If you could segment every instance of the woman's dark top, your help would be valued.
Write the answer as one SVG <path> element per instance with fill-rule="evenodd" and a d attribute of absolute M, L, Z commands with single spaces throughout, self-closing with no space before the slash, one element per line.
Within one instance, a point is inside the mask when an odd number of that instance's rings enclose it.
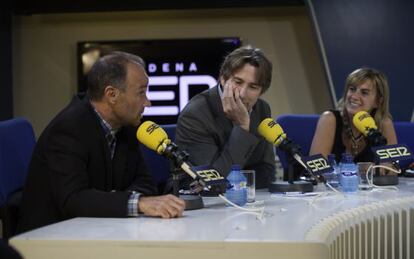
<path fill-rule="evenodd" d="M 336 121 L 336 128 L 333 148 L 331 154 L 335 154 L 336 160 L 338 163 L 341 159 L 342 153 L 346 152 L 345 151 L 345 147 L 342 140 L 342 133 L 344 126 L 342 118 L 340 112 L 337 110 L 329 110 L 335 115 Z M 365 148 L 353 158 L 355 163 L 360 162 L 372 162 L 374 161 L 374 157 L 370 146 L 367 144 Z"/>

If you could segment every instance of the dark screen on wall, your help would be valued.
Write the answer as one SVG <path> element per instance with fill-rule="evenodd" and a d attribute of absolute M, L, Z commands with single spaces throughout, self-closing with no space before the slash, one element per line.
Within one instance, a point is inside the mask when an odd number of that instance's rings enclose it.
<path fill-rule="evenodd" d="M 240 38 L 230 38 L 188 39 L 160 40 L 114 41 L 100 41 L 78 42 L 78 91 L 83 92 L 87 90 L 86 76 L 94 62 L 100 57 L 115 51 L 123 51 L 138 55 L 146 61 L 146 70 L 149 77 L 148 96 L 151 101 L 152 106 L 145 109 L 144 116 L 144 120 L 152 120 L 160 124 L 175 124 L 179 113 L 193 96 L 216 85 L 220 66 L 225 55 L 241 45 Z"/>

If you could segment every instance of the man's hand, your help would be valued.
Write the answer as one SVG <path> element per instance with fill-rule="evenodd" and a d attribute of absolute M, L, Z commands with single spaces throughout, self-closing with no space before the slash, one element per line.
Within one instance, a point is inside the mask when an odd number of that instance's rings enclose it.
<path fill-rule="evenodd" d="M 223 87 L 223 96 L 222 100 L 223 110 L 227 118 L 231 120 L 237 125 L 238 125 L 247 131 L 249 131 L 250 117 L 248 112 L 240 97 L 240 90 L 237 88 L 228 80 Z"/>
<path fill-rule="evenodd" d="M 183 213 L 185 206 L 185 201 L 173 195 L 169 194 L 167 195 L 160 196 L 144 197 L 140 198 L 138 205 L 139 206 L 138 211 L 148 216 L 156 216 L 164 218 L 170 218 L 181 217 Z"/>

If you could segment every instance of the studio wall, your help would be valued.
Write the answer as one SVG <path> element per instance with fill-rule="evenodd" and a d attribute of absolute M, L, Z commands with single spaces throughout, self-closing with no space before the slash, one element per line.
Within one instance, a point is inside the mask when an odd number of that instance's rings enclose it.
<path fill-rule="evenodd" d="M 328 89 L 316 45 L 316 40 L 313 35 L 310 20 L 305 7 L 269 7 L 267 8 L 241 8 L 198 10 L 139 11 L 133 12 L 65 14 L 51 14 L 24 16 L 13 16 L 13 86 L 14 116 L 25 116 L 32 122 L 37 136 L 58 111 L 66 105 L 77 91 L 76 45 L 78 41 L 99 40 L 160 39 L 221 37 L 234 36 L 241 37 L 244 44 L 251 44 L 264 50 L 274 64 L 272 86 L 262 97 L 271 104 L 273 116 L 288 113 L 319 113 L 332 107 Z"/>

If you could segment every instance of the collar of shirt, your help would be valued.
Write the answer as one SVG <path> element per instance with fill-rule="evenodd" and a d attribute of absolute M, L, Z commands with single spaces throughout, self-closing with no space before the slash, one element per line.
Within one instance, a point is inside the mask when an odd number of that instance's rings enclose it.
<path fill-rule="evenodd" d="M 105 135 L 110 134 L 111 134 L 114 138 L 119 129 L 114 129 L 100 114 L 95 108 L 91 103 L 91 105 L 95 113 L 99 119 L 99 121 L 104 131 Z"/>
<path fill-rule="evenodd" d="M 223 90 L 221 85 L 219 82 L 218 87 L 218 92 L 221 99 L 223 98 Z"/>

